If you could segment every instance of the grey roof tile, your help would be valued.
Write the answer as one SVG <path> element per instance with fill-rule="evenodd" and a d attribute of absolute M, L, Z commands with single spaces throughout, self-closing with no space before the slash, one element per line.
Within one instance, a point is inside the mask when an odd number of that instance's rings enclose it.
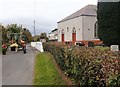
<path fill-rule="evenodd" d="M 88 5 L 84 7 L 76 12 L 65 18 L 58 22 L 58 23 L 66 21 L 80 16 L 97 16 L 97 6 L 95 5 Z"/>

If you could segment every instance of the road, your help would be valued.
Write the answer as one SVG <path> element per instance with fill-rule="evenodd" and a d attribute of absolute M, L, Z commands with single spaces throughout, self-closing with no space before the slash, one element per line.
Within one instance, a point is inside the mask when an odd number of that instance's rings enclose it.
<path fill-rule="evenodd" d="M 11 51 L 9 51 L 8 50 L 7 55 L 2 56 L 2 85 L 32 85 L 33 75 L 34 62 L 35 54 L 36 53 L 34 49 L 29 46 L 31 45 L 27 45 L 27 53 L 25 54 L 24 55 L 22 51 L 15 52 Z"/>

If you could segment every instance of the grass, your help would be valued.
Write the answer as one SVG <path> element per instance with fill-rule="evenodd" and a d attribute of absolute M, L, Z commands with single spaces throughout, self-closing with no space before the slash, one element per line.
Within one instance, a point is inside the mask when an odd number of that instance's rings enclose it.
<path fill-rule="evenodd" d="M 102 51 L 106 51 L 110 50 L 110 47 L 106 47 L 98 46 L 93 47 Z"/>
<path fill-rule="evenodd" d="M 58 72 L 54 64 L 53 63 L 52 59 L 50 58 L 52 58 L 51 55 L 46 52 L 42 53 L 41 53 L 36 56 L 35 64 L 35 68 L 33 69 L 35 69 L 34 76 L 33 85 L 65 85 L 64 81 L 63 81 Z"/>

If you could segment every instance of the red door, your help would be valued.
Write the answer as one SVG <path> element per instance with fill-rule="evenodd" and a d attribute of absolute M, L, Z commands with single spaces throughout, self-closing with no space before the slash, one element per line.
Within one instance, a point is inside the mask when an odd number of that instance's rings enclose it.
<path fill-rule="evenodd" d="M 62 34 L 62 42 L 64 42 L 64 34 Z"/>
<path fill-rule="evenodd" d="M 76 33 L 72 33 L 72 41 L 74 45 L 76 41 Z"/>

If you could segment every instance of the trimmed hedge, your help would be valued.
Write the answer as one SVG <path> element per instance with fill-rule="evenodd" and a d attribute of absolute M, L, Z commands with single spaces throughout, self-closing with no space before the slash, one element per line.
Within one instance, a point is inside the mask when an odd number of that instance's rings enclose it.
<path fill-rule="evenodd" d="M 98 35 L 99 39 L 109 46 L 115 44 L 115 45 L 119 45 L 120 46 L 120 1 L 118 0 L 119 2 L 98 2 L 97 9 L 98 9 L 97 12 L 98 16 L 97 14 L 98 24 Z"/>
<path fill-rule="evenodd" d="M 58 64 L 68 77 L 70 77 L 72 81 L 73 81 L 75 85 L 79 85 L 81 86 L 85 85 L 90 86 L 88 85 L 101 87 L 108 86 L 116 86 L 120 85 L 120 66 L 119 68 L 120 60 L 120 53 L 114 53 L 108 50 L 102 51 L 98 49 L 85 47 L 73 46 L 69 46 L 64 44 L 56 43 L 44 43 L 43 46 L 45 51 L 49 52 L 53 55 L 55 59 Z"/>

